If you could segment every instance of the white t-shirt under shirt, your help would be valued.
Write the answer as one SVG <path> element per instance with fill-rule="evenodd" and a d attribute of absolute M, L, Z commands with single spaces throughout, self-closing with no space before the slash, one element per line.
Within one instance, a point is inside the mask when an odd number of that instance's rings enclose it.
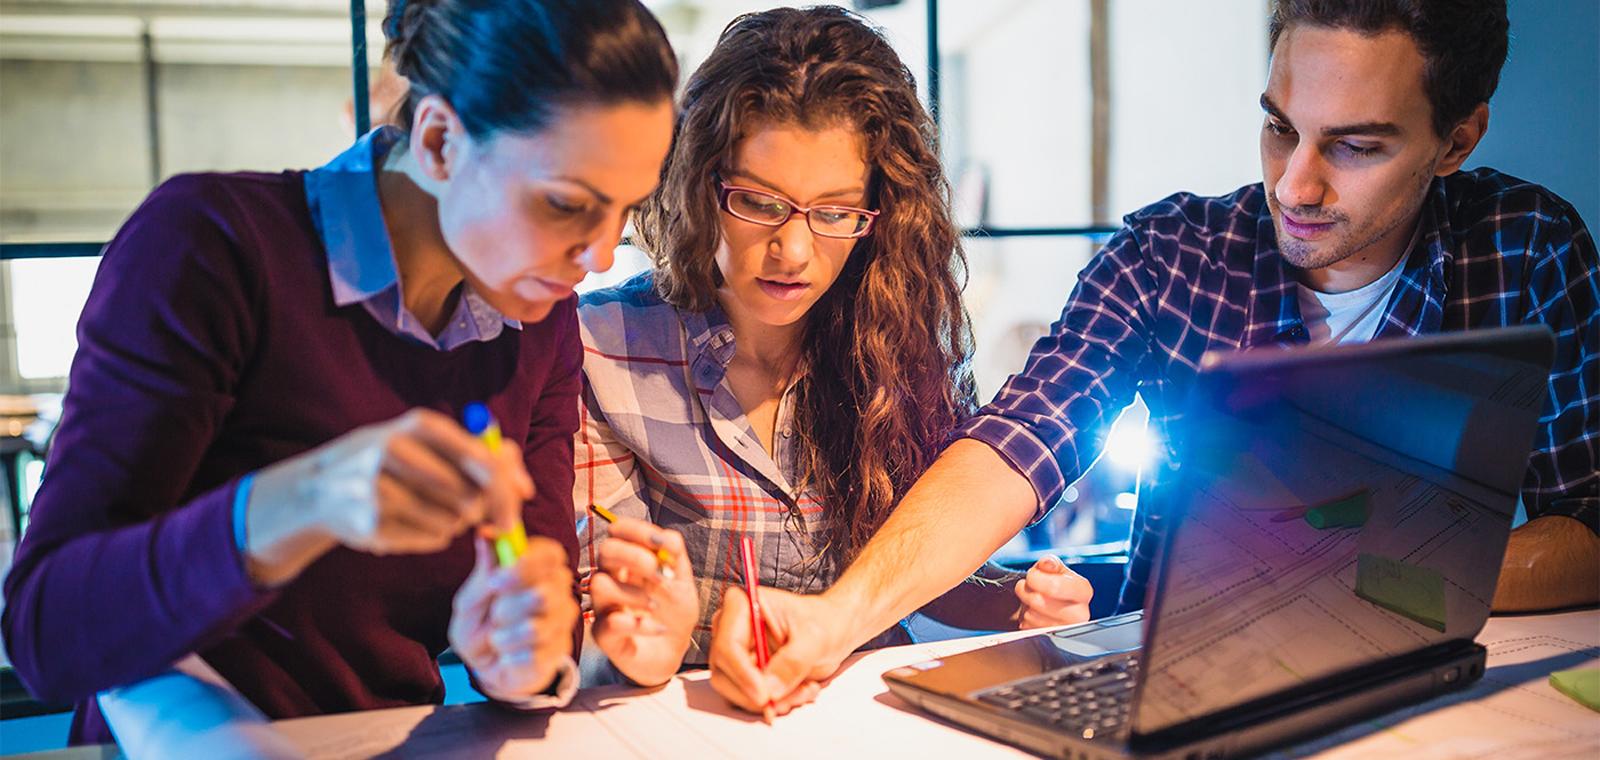
<path fill-rule="evenodd" d="M 1379 328 L 1387 304 L 1398 283 L 1407 256 L 1402 254 L 1389 272 L 1373 282 L 1351 291 L 1330 294 L 1316 291 L 1303 284 L 1297 285 L 1298 299 L 1303 324 L 1310 336 L 1310 343 L 1358 343 L 1370 340 Z"/>

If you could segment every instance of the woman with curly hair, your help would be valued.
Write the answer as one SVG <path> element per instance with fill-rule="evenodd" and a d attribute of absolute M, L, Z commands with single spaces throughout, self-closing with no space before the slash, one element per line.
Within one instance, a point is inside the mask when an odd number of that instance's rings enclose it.
<path fill-rule="evenodd" d="M 576 447 L 580 574 L 588 576 L 596 641 L 618 671 L 638 684 L 662 683 L 683 664 L 706 664 L 712 619 L 725 593 L 741 593 L 740 537 L 755 540 L 760 583 L 801 593 L 825 590 L 885 520 L 904 493 L 933 460 L 952 428 L 975 409 L 969 331 L 959 292 L 964 260 L 929 117 L 918 101 L 910 72 L 879 33 L 842 8 L 776 9 L 740 17 L 725 30 L 715 50 L 689 80 L 663 182 L 637 214 L 638 237 L 655 260 L 654 270 L 580 299 L 586 386 Z M 986 592 L 964 583 L 960 607 L 977 614 L 946 622 L 989 628 L 1086 620 L 1086 583 L 1052 558 L 1015 586 Z M 779 713 L 810 699 L 814 685 L 774 702 Z M 609 526 L 585 515 L 591 504 L 623 516 Z M 894 642 L 899 625 L 874 643 Z"/>

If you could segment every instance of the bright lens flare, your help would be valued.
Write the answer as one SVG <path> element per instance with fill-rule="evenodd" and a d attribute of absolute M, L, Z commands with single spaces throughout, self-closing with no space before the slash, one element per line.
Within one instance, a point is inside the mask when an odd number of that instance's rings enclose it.
<path fill-rule="evenodd" d="M 1153 461 L 1158 450 L 1156 441 L 1144 425 L 1127 425 L 1117 424 L 1106 441 L 1105 454 L 1114 465 L 1129 471 L 1139 472 Z"/>

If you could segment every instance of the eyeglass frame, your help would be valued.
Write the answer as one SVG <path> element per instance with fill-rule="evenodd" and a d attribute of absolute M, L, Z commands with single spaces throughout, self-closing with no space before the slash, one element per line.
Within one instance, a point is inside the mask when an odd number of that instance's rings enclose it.
<path fill-rule="evenodd" d="M 823 204 L 807 207 L 801 205 L 784 195 L 763 189 L 731 184 L 722 179 L 719 173 L 713 177 L 718 184 L 718 205 L 721 210 L 742 221 L 767 227 L 778 228 L 783 226 L 798 213 L 805 219 L 807 227 L 813 234 L 832 239 L 858 239 L 869 236 L 881 211 L 834 204 Z M 776 199 L 788 205 L 792 211 L 782 221 L 770 222 L 746 218 L 731 209 L 728 199 L 733 192 L 747 192 Z M 813 226 L 810 214 L 813 210 L 831 210 L 835 210 L 863 214 L 868 218 L 866 224 L 860 232 L 849 235 L 836 235 L 820 231 Z"/>

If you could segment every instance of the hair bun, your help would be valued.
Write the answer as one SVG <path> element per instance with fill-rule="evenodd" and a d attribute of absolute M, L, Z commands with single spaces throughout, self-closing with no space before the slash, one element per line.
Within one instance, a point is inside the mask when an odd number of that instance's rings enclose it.
<path fill-rule="evenodd" d="M 390 0 L 387 14 L 384 19 L 381 28 L 391 46 L 405 43 L 409 40 L 417 24 L 431 7 L 438 4 L 437 0 Z"/>
<path fill-rule="evenodd" d="M 399 37 L 400 20 L 404 13 L 407 5 L 406 0 L 391 0 L 387 13 L 382 25 L 382 30 L 386 38 L 392 42 Z"/>
<path fill-rule="evenodd" d="M 386 39 L 384 55 L 402 76 L 408 77 L 412 74 L 410 62 L 418 35 L 430 10 L 438 4 L 438 0 L 390 0 L 388 13 L 383 21 L 382 29 Z"/>
<path fill-rule="evenodd" d="M 394 114 L 396 122 L 410 127 L 417 101 L 437 93 L 453 107 L 468 131 L 477 137 L 505 127 L 529 133 L 545 127 L 558 104 L 579 101 L 601 103 L 637 100 L 652 103 L 670 98 L 676 78 L 676 61 L 663 29 L 639 0 L 388 0 L 388 13 L 383 22 L 386 60 L 409 85 L 407 97 Z"/>

